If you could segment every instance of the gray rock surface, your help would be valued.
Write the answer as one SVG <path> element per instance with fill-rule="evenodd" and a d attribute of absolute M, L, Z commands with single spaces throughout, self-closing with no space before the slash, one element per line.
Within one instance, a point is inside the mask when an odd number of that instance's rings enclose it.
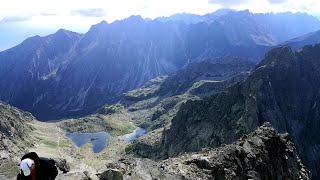
<path fill-rule="evenodd" d="M 102 180 L 121 180 L 123 179 L 123 175 L 121 171 L 117 169 L 109 169 L 105 171 L 99 174 L 98 173 L 98 177 Z"/>
<path fill-rule="evenodd" d="M 33 130 L 26 124 L 31 122 L 36 119 L 29 113 L 22 111 L 18 109 L 0 101 L 0 175 L 4 175 L 8 178 L 15 177 L 17 171 L 18 173 L 18 168 L 16 164 L 20 159 L 26 148 L 31 147 L 33 143 L 28 137 L 29 133 Z"/>
<path fill-rule="evenodd" d="M 82 172 L 70 172 L 72 173 L 60 174 L 56 177 L 56 180 L 91 180 Z"/>

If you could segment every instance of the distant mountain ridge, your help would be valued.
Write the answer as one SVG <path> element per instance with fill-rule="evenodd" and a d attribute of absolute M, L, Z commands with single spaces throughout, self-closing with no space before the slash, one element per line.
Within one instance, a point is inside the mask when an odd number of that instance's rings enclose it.
<path fill-rule="evenodd" d="M 171 21 L 182 21 L 188 24 L 195 24 L 201 22 L 205 22 L 209 24 L 218 18 L 227 14 L 230 12 L 234 11 L 236 10 L 228 9 L 218 9 L 217 11 L 203 15 L 201 17 L 201 15 L 185 13 L 181 13 L 172 15 L 168 17 L 159 17 L 154 20 L 156 20 L 164 22 Z"/>
<path fill-rule="evenodd" d="M 188 24 L 195 24 L 203 22 L 210 24 L 215 21 L 223 24 L 228 23 L 235 23 L 243 28 L 248 28 L 244 26 L 253 27 L 249 32 L 251 33 L 253 40 L 262 45 L 274 45 L 278 44 L 282 42 L 286 39 L 290 39 L 295 38 L 297 34 L 303 35 L 309 32 L 315 31 L 319 29 L 319 20 L 315 17 L 308 15 L 304 13 L 266 13 L 268 14 L 258 13 L 254 14 L 247 10 L 241 11 L 237 11 L 230 9 L 221 9 L 214 12 L 203 15 L 188 14 L 188 13 L 177 14 L 167 17 L 155 18 L 158 20 L 163 22 L 174 21 L 182 21 Z M 254 34 L 265 33 L 271 37 L 255 35 Z M 258 27 L 254 24 L 259 23 Z M 248 22 L 243 23 L 244 20 Z M 232 24 L 233 26 L 236 24 Z"/>
<path fill-rule="evenodd" d="M 252 60 L 256 62 L 275 44 L 283 41 L 290 37 L 302 35 L 303 31 L 299 29 L 302 23 L 305 31 L 309 32 L 320 27 L 319 21 L 315 21 L 313 17 L 303 14 L 283 14 L 284 18 L 273 23 L 282 23 L 287 22 L 293 30 L 283 37 L 276 27 L 272 25 L 270 20 L 261 21 L 270 18 L 271 14 L 253 14 L 247 11 L 231 12 L 225 13 L 221 12 L 216 20 L 209 24 L 204 22 L 195 24 L 187 24 L 181 21 L 175 21 L 161 22 L 157 20 L 151 21 L 146 21 L 139 16 L 135 16 L 109 24 L 104 21 L 91 27 L 87 33 L 79 34 L 61 29 L 55 34 L 44 37 L 37 36 L 29 38 L 19 45 L 6 51 L 0 52 L 0 83 L 4 86 L 0 86 L 0 100 L 33 113 L 38 119 L 45 120 L 74 116 L 79 116 L 93 112 L 105 104 L 111 104 L 120 100 L 124 93 L 139 87 L 149 80 L 158 76 L 170 74 L 193 62 L 201 61 L 205 59 L 226 56 L 236 56 Z M 276 18 L 282 14 L 275 14 Z"/>
<path fill-rule="evenodd" d="M 320 43 L 320 30 L 313 32 L 307 34 L 290 40 L 282 43 L 282 45 L 287 45 L 291 47 L 293 49 L 298 49 L 306 45 L 311 45 L 315 44 Z"/>

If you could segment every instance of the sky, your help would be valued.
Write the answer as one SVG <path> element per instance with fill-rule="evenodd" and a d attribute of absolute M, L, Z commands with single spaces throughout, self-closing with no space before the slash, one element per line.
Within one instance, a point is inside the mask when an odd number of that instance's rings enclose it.
<path fill-rule="evenodd" d="M 153 19 L 157 17 L 166 16 L 183 12 L 203 15 L 214 11 L 221 8 L 230 8 L 238 10 L 243 10 L 247 9 L 254 13 L 281 12 L 305 12 L 320 18 L 320 0 L 9 0 L 0 0 L 0 51 L 10 48 L 20 43 L 28 37 L 36 35 L 44 36 L 53 33 L 61 28 L 81 33 L 87 32 L 91 26 L 105 20 L 109 23 L 126 18 L 132 15 L 140 15 L 144 18 L 149 18 Z"/>

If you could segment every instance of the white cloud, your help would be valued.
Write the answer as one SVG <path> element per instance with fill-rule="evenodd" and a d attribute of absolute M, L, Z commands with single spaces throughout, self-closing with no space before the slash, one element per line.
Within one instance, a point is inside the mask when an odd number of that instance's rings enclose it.
<path fill-rule="evenodd" d="M 218 4 L 222 6 L 223 7 L 227 7 L 239 10 L 249 9 L 252 12 L 256 13 L 277 12 L 289 12 L 287 11 L 296 12 L 305 12 L 309 14 L 316 15 L 318 14 L 320 7 L 320 1 L 318 0 L 309 0 L 305 1 L 297 0 L 208 0 L 208 3 Z"/>
<path fill-rule="evenodd" d="M 253 0 L 208 0 L 208 3 L 214 4 L 218 4 L 224 7 L 231 7 L 235 5 L 247 4 L 253 2 Z"/>
<path fill-rule="evenodd" d="M 6 16 L 0 20 L 0 23 L 10 23 L 19 22 L 31 20 L 31 16 L 23 16 L 25 17 L 19 16 Z"/>
<path fill-rule="evenodd" d="M 72 15 L 88 17 L 102 17 L 106 16 L 106 14 L 105 10 L 101 8 L 96 8 L 98 9 L 84 9 L 74 10 L 69 13 Z"/>
<path fill-rule="evenodd" d="M 268 0 L 269 3 L 274 4 L 279 4 L 289 1 L 287 0 Z"/>

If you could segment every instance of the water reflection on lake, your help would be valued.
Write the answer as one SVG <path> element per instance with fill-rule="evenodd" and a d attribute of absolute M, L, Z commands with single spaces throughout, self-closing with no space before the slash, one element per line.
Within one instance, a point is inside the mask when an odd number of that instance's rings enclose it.
<path fill-rule="evenodd" d="M 147 130 L 142 128 L 137 128 L 137 129 L 132 132 L 132 133 L 121 136 L 121 139 L 126 140 L 124 141 L 130 142 L 136 139 L 137 139 L 142 136 L 146 134 L 147 134 Z"/>
<path fill-rule="evenodd" d="M 80 147 L 87 143 L 91 143 L 93 147 L 92 146 L 93 150 L 94 153 L 98 153 L 100 152 L 106 147 L 110 137 L 111 137 L 109 133 L 105 132 L 100 132 L 96 133 L 67 133 L 66 136 L 71 139 L 76 146 Z"/>

